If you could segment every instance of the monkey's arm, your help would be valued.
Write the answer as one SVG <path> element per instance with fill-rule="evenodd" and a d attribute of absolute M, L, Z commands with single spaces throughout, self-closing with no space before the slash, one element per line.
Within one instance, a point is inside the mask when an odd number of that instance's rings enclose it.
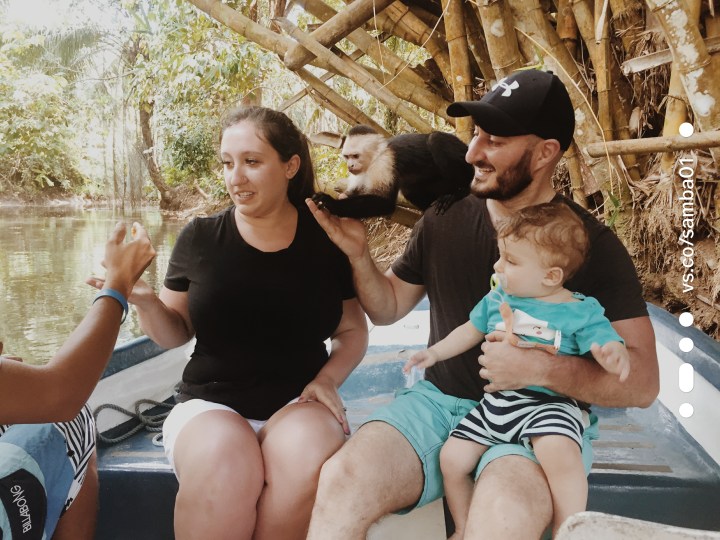
<path fill-rule="evenodd" d="M 356 195 L 343 199 L 336 199 L 324 193 L 317 193 L 311 198 L 320 208 L 324 208 L 334 215 L 341 217 L 348 217 L 358 219 L 372 217 L 383 216 L 392 214 L 395 208 L 396 200 L 377 195 Z"/>

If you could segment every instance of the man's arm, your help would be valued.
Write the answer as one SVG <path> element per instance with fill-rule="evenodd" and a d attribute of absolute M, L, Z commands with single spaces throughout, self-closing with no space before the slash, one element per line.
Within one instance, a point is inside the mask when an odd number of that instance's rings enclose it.
<path fill-rule="evenodd" d="M 360 221 L 347 218 L 339 218 L 319 209 L 309 198 L 306 202 L 314 217 L 330 238 L 347 256 L 352 267 L 354 286 L 361 305 L 373 323 L 379 325 L 392 324 L 410 312 L 425 294 L 424 286 L 407 283 L 399 278 L 389 269 L 384 275 L 379 271 L 371 257 L 367 242 L 365 226 Z"/>
<path fill-rule="evenodd" d="M 581 401 L 607 407 L 649 407 L 659 393 L 659 373 L 654 332 L 649 317 L 638 317 L 613 322 L 612 326 L 624 340 L 630 356 L 630 374 L 622 384 L 617 375 L 609 373 L 594 361 L 579 357 L 562 355 L 551 356 L 544 352 L 531 349 L 520 349 L 502 341 L 502 334 L 496 333 L 490 334 L 482 346 L 483 354 L 478 360 L 482 366 L 480 376 L 493 381 L 484 390 L 491 392 L 499 390 L 517 389 L 532 385 L 542 386 Z"/>

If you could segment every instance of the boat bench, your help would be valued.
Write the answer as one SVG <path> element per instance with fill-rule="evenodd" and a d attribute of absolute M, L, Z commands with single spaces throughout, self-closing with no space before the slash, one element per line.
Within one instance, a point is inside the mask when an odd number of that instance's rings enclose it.
<path fill-rule="evenodd" d="M 600 439 L 594 443 L 595 459 L 589 478 L 590 489 L 588 509 L 679 526 L 714 530 L 720 529 L 720 468 L 685 431 L 670 411 L 657 402 L 647 409 L 594 409 L 600 418 Z M 161 448 L 152 444 L 153 433 L 141 432 L 127 440 L 109 447 L 100 445 L 99 454 L 100 484 L 100 508 L 98 540 L 159 540 L 172 537 L 172 518 L 177 482 Z M 392 390 L 405 386 L 407 380 L 400 370 L 408 351 L 377 347 L 369 352 L 368 357 L 341 388 L 353 428 L 375 408 L 392 400 Z M 416 540 L 434 540 L 435 536 L 414 534 Z M 375 533 L 374 538 L 385 538 Z"/>

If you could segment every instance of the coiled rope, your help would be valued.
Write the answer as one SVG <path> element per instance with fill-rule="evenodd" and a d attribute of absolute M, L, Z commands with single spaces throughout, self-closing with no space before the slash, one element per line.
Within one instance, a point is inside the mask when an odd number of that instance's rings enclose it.
<path fill-rule="evenodd" d="M 93 412 L 93 416 L 97 424 L 99 414 L 102 410 L 109 409 L 119 412 L 139 421 L 140 423 L 132 428 L 128 431 L 116 437 L 108 437 L 99 432 L 96 426 L 96 434 L 98 439 L 104 443 L 109 444 L 115 444 L 127 439 L 136 433 L 143 429 L 150 432 L 161 432 L 163 423 L 165 419 L 169 414 L 170 410 L 153 415 L 148 415 L 146 411 L 140 411 L 141 405 L 147 405 L 163 407 L 171 410 L 175 403 L 168 403 L 147 399 L 142 399 L 134 402 L 135 413 L 124 408 L 114 404 L 104 404 L 97 407 Z M 159 433 L 152 440 L 153 444 L 157 446 L 162 446 L 161 438 L 163 434 Z"/>

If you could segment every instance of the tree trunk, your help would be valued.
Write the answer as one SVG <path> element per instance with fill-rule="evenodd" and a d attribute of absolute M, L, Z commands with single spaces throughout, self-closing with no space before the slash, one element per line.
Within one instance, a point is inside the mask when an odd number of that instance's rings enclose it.
<path fill-rule="evenodd" d="M 151 120 L 153 113 L 154 103 L 152 101 L 141 104 L 139 112 L 139 120 L 142 137 L 142 154 L 151 180 L 160 193 L 160 209 L 175 209 L 179 207 L 176 194 L 168 187 L 163 178 L 154 156 L 154 142 L 151 129 Z"/>

